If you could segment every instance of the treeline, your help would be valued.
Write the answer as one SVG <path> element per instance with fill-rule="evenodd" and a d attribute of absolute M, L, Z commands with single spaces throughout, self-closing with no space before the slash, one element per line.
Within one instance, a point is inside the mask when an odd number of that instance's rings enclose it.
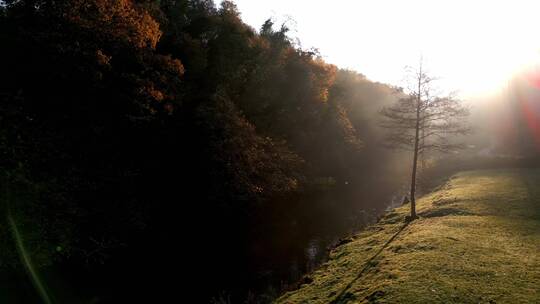
<path fill-rule="evenodd" d="M 211 0 L 144 1 L 118 0 L 5 0 L 0 3 L 0 145 L 3 197 L 2 210 L 11 212 L 24 231 L 27 248 L 37 265 L 68 264 L 70 269 L 93 269 L 83 275 L 89 279 L 107 277 L 102 283 L 124 280 L 113 294 L 124 300 L 127 291 L 140 287 L 142 298 L 156 296 L 152 291 L 165 289 L 157 298 L 177 291 L 176 282 L 157 277 L 183 269 L 193 282 L 202 282 L 215 263 L 192 265 L 179 257 L 187 253 L 192 257 L 219 259 L 225 247 L 243 243 L 253 224 L 253 217 L 260 209 L 286 213 L 287 205 L 273 202 L 323 189 L 348 184 L 356 191 L 369 190 L 375 181 L 395 169 L 396 159 L 377 145 L 381 139 L 375 117 L 379 109 L 394 98 L 394 88 L 372 82 L 356 72 L 341 70 L 323 61 L 316 51 L 300 49 L 287 35 L 288 29 L 268 21 L 257 31 L 243 23 L 235 4 L 226 0 L 217 8 Z M 3 248 L 3 267 L 17 267 L 18 261 L 9 230 L 1 229 Z M 137 279 L 124 276 L 131 271 L 145 274 Z M 211 253 L 206 242 L 211 242 L 217 249 Z"/>

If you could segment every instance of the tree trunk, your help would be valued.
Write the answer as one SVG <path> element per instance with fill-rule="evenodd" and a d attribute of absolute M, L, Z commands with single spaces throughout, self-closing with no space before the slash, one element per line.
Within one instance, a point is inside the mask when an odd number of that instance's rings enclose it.
<path fill-rule="evenodd" d="M 415 140 L 414 153 L 413 164 L 411 182 L 411 188 L 410 192 L 411 200 L 411 212 L 410 216 L 411 220 L 413 220 L 417 218 L 416 211 L 416 202 L 415 198 L 416 184 L 417 167 L 418 159 L 418 141 L 419 129 L 417 126 Z"/>
<path fill-rule="evenodd" d="M 415 198 L 416 186 L 416 180 L 418 160 L 419 145 L 420 125 L 421 98 L 421 92 L 422 68 L 420 64 L 420 67 L 418 81 L 417 101 L 416 108 L 416 120 L 415 131 L 414 152 L 412 172 L 410 196 L 411 196 L 411 209 L 410 220 L 418 219 L 416 212 L 416 202 Z"/>

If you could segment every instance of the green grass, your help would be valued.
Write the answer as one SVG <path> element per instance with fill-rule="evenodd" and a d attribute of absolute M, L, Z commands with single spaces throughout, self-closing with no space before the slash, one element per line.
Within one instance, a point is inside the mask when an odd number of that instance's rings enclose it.
<path fill-rule="evenodd" d="M 418 200 L 419 219 L 406 226 L 404 220 L 409 210 L 409 205 L 397 209 L 388 214 L 378 223 L 353 237 L 353 241 L 337 248 L 331 252 L 329 260 L 309 276 L 313 281 L 279 298 L 275 303 L 540 303 L 540 169 L 493 170 L 464 172 L 454 176 L 442 188 Z"/>

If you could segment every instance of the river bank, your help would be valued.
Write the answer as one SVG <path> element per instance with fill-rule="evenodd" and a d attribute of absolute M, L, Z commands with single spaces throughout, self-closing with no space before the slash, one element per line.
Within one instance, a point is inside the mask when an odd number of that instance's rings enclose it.
<path fill-rule="evenodd" d="M 305 277 L 304 284 L 298 290 L 287 293 L 278 299 L 276 303 L 488 303 L 532 303 L 540 301 L 540 261 L 537 256 L 540 249 L 540 192 L 536 187 L 540 180 L 540 170 L 512 169 L 508 170 L 491 170 L 463 172 L 454 176 L 443 186 L 419 200 L 418 207 L 420 219 L 409 224 L 404 222 L 409 206 L 398 208 L 384 216 L 379 222 L 356 235 L 347 243 L 332 251 L 329 260 L 316 271 Z"/>

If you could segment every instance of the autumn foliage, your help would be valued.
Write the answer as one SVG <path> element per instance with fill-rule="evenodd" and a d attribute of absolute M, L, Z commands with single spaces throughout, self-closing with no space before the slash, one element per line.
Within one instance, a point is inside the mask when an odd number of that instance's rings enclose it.
<path fill-rule="evenodd" d="M 7 0 L 0 3 L 0 141 L 0 169 L 4 175 L 3 188 L 11 188 L 12 194 L 31 193 L 30 198 L 11 204 L 20 220 L 40 227 L 29 238 L 29 251 L 46 265 L 68 263 L 97 271 L 93 275 L 115 280 L 125 265 L 111 268 L 95 266 L 117 258 L 127 262 L 140 259 L 167 260 L 178 251 L 156 252 L 150 248 L 158 241 L 174 242 L 190 228 L 204 226 L 220 233 L 217 241 L 224 247 L 248 234 L 253 215 L 262 210 L 285 207 L 271 204 L 275 199 L 316 191 L 320 178 L 344 181 L 367 179 L 370 170 L 363 172 L 361 159 L 367 155 L 359 134 L 369 137 L 370 131 L 357 129 L 371 110 L 363 114 L 357 108 L 377 101 L 370 97 L 358 105 L 348 97 L 350 87 L 337 87 L 335 81 L 361 83 L 384 96 L 389 96 L 391 88 L 371 82 L 354 73 L 342 71 L 320 59 L 316 51 L 300 49 L 288 36 L 286 26 L 277 27 L 269 20 L 257 31 L 243 23 L 234 4 L 225 0 L 218 9 L 210 0 L 146 1 L 116 0 Z M 193 246 L 200 245 L 202 232 L 189 234 L 179 242 Z M 141 272 L 156 275 L 157 268 L 142 266 Z M 144 283 L 126 280 L 125 289 Z M 5 250 L 6 254 L 16 266 L 14 255 Z M 148 283 L 147 290 L 158 287 Z"/>

